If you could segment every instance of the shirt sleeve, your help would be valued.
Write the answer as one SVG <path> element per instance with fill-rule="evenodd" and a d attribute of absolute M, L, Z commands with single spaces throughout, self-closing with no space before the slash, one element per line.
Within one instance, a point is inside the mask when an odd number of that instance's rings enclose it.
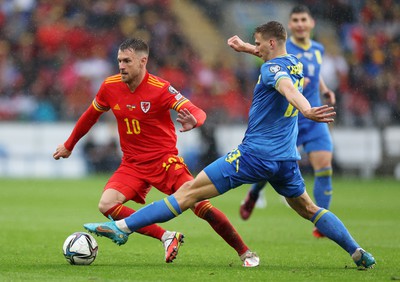
<path fill-rule="evenodd" d="M 85 135 L 98 120 L 102 114 L 110 109 L 106 101 L 105 96 L 106 91 L 104 81 L 95 97 L 92 103 L 89 107 L 81 116 L 77 122 L 71 134 L 67 140 L 64 145 L 67 150 L 72 151 L 75 146 L 80 139 Z"/>
<path fill-rule="evenodd" d="M 96 123 L 103 112 L 104 111 L 99 111 L 95 109 L 94 102 L 96 101 L 93 101 L 92 105 L 90 105 L 88 109 L 83 113 L 77 122 L 71 134 L 67 140 L 64 144 L 65 148 L 70 151 L 72 151 L 75 146 L 80 139 L 89 131 L 92 126 Z"/>
<path fill-rule="evenodd" d="M 278 64 L 274 63 L 270 64 L 263 64 L 261 68 L 261 78 L 264 84 L 267 85 L 271 86 L 275 88 L 278 84 L 280 79 L 285 78 L 289 78 L 290 80 L 290 76 L 288 73 L 285 69 L 285 68 Z"/>

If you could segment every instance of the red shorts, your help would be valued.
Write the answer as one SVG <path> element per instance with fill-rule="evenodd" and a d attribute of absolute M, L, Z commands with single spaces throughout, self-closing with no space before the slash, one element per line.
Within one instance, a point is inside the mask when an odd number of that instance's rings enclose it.
<path fill-rule="evenodd" d="M 170 154 L 168 154 L 158 160 L 144 164 L 139 165 L 135 163 L 130 163 L 123 160 L 120 166 L 111 177 L 105 186 L 104 190 L 109 189 L 114 189 L 123 194 L 126 198 L 126 200 L 131 200 L 141 204 L 145 204 L 145 199 L 152 186 L 164 193 L 168 195 L 172 194 L 184 183 L 193 179 L 193 177 L 189 171 L 182 157 Z"/>

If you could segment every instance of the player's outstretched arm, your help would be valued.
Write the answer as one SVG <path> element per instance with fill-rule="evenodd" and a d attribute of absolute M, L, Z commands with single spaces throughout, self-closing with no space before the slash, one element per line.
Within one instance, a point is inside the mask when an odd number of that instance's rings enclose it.
<path fill-rule="evenodd" d="M 258 51 L 257 53 L 255 50 L 255 46 L 249 43 L 243 41 L 239 36 L 235 35 L 233 36 L 227 40 L 227 44 L 233 49 L 238 52 L 243 52 L 251 54 L 259 57 Z"/>
<path fill-rule="evenodd" d="M 285 96 L 289 103 L 299 110 L 305 117 L 314 121 L 319 122 L 329 123 L 333 122 L 336 112 L 334 112 L 334 108 L 327 105 L 325 105 L 318 107 L 311 107 L 309 102 L 294 86 L 292 82 L 289 78 L 284 78 L 279 81 L 277 90 L 283 95 Z"/>
<path fill-rule="evenodd" d="M 71 134 L 67 140 L 64 144 L 58 146 L 54 154 L 53 153 L 53 158 L 57 160 L 61 158 L 68 158 L 71 154 L 74 147 L 79 140 L 89 131 L 92 126 L 96 123 L 103 112 L 97 111 L 91 104 L 88 109 L 84 112 L 77 122 Z"/>

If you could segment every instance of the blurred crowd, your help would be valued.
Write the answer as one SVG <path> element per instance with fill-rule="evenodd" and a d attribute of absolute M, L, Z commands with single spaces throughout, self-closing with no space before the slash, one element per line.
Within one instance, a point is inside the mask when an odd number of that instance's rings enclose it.
<path fill-rule="evenodd" d="M 240 64 L 234 69 L 221 58 L 212 65 L 204 63 L 184 36 L 176 19 L 170 9 L 169 0 L 79 0 L 1 0 L 0 5 L 0 120 L 39 121 L 75 121 L 89 105 L 104 78 L 118 72 L 116 55 L 119 44 L 127 37 L 138 36 L 149 42 L 150 50 L 149 71 L 170 81 L 174 86 L 195 103 L 204 108 L 217 122 L 246 122 L 252 91 L 253 73 L 243 70 Z M 318 21 L 318 17 L 330 20 L 336 29 L 339 40 L 333 45 L 328 39 L 323 73 L 327 83 L 338 93 L 338 123 L 351 126 L 383 126 L 400 123 L 400 81 L 397 77 L 400 70 L 400 3 L 394 0 L 380 0 L 350 1 L 330 0 L 321 5 L 315 0 L 302 1 L 310 7 Z"/>
<path fill-rule="evenodd" d="M 119 44 L 128 37 L 137 36 L 146 40 L 150 46 L 149 71 L 168 80 L 179 90 L 207 110 L 222 106 L 221 111 L 228 121 L 240 120 L 246 116 L 246 109 L 241 108 L 241 95 L 238 88 L 234 89 L 233 85 L 238 85 L 231 70 L 225 68 L 223 63 L 216 62 L 215 66 L 209 66 L 202 63 L 198 56 L 182 34 L 177 21 L 170 11 L 168 0 L 138 0 L 134 1 L 122 0 L 111 1 L 103 0 L 17 0 L 9 1 L 0 1 L 0 120 L 45 121 L 76 120 L 89 105 L 103 80 L 108 76 L 118 72 L 116 57 Z"/>
<path fill-rule="evenodd" d="M 339 103 L 339 122 L 344 125 L 351 126 L 375 126 L 380 128 L 393 124 L 400 124 L 400 81 L 398 77 L 400 70 L 400 0 L 364 0 L 353 1 L 329 0 L 323 5 L 314 0 L 308 0 L 304 3 L 309 5 L 313 13 L 321 18 L 330 20 L 335 26 L 339 39 L 338 44 L 325 44 L 327 53 L 324 59 L 323 74 L 327 80 L 334 80 L 330 83 L 338 93 Z"/>

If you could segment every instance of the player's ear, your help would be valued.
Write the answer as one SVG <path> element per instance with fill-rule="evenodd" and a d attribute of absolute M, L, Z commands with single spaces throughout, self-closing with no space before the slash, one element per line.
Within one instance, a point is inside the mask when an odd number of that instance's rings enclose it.
<path fill-rule="evenodd" d="M 270 39 L 269 41 L 269 45 L 268 43 L 270 49 L 274 48 L 276 44 L 276 41 L 274 39 Z"/>
<path fill-rule="evenodd" d="M 314 29 L 315 25 L 315 21 L 312 17 L 310 18 L 311 24 L 311 29 Z"/>
<path fill-rule="evenodd" d="M 149 56 L 145 56 L 141 57 L 140 61 L 143 66 L 146 66 L 147 65 L 148 57 Z"/>

